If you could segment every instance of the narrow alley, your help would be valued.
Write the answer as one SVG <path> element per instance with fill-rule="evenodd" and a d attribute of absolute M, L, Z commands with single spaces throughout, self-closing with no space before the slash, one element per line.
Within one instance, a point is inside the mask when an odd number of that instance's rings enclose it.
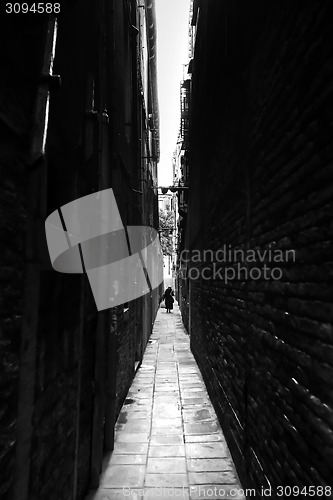
<path fill-rule="evenodd" d="M 134 379 L 116 423 L 114 451 L 105 457 L 99 489 L 88 496 L 86 500 L 115 500 L 128 498 L 132 500 L 156 500 L 166 498 L 212 499 L 231 498 L 238 500 L 245 500 L 228 447 L 208 394 L 199 369 L 190 350 L 189 338 L 183 325 L 177 304 L 172 314 L 167 314 L 164 308 L 159 309 L 151 336 L 141 365 Z"/>
<path fill-rule="evenodd" d="M 6 0 L 0 4 L 0 500 L 142 500 L 178 497 L 192 500 L 333 498 L 333 70 L 333 0 L 61 0 L 42 2 Z"/>

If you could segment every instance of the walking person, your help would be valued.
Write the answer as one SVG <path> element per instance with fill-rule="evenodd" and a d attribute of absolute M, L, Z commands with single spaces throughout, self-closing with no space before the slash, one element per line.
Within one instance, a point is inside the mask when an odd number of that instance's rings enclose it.
<path fill-rule="evenodd" d="M 173 299 L 174 293 L 171 287 L 169 286 L 166 290 L 163 297 L 165 301 L 166 312 L 169 313 L 170 313 L 173 308 L 174 298 Z"/>

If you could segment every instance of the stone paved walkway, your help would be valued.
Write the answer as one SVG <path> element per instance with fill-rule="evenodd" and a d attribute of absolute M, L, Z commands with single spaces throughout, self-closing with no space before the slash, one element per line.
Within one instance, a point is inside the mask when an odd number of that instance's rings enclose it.
<path fill-rule="evenodd" d="M 114 451 L 105 458 L 99 489 L 88 496 L 87 500 L 118 500 L 126 498 L 132 500 L 160 500 L 171 498 L 198 500 L 230 498 L 238 500 L 245 500 L 227 445 L 208 395 L 198 367 L 190 350 L 188 336 L 183 326 L 177 304 L 172 312 L 168 315 L 163 308 L 158 312 L 153 331 L 141 365 L 135 377 L 116 424 L 115 444 Z"/>

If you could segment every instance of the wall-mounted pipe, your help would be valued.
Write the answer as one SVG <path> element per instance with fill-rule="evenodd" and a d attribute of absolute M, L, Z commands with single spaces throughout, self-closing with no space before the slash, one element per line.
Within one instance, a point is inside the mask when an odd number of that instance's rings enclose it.
<path fill-rule="evenodd" d="M 53 75 L 52 71 L 55 53 L 57 34 L 57 18 L 51 18 L 48 22 L 47 27 L 42 69 L 38 86 L 32 128 L 32 136 L 28 162 L 31 166 L 44 157 L 47 134 L 49 111 L 49 107 L 50 89 L 59 88 L 61 84 L 61 80 L 59 75 Z"/>
<path fill-rule="evenodd" d="M 153 123 L 153 127 L 151 127 L 154 139 L 153 144 L 154 151 L 153 156 L 159 159 L 160 150 L 159 149 L 159 110 L 158 103 L 157 80 L 157 43 L 156 45 L 157 38 L 156 17 L 155 0 L 145 0 L 147 20 L 148 34 L 149 69 L 151 92 L 150 96 L 151 100 L 150 105 L 147 112 L 152 114 Z"/>

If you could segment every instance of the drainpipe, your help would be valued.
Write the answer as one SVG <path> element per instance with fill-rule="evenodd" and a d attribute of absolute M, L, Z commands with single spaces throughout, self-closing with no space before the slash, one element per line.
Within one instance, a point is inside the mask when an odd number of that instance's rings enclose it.
<path fill-rule="evenodd" d="M 147 18 L 148 38 L 149 70 L 150 90 L 149 94 L 150 102 L 147 108 L 148 114 L 152 114 L 152 127 L 151 127 L 153 138 L 152 150 L 150 154 L 153 159 L 153 177 L 157 177 L 157 165 L 159 161 L 160 152 L 159 139 L 159 111 L 158 104 L 157 81 L 157 38 L 156 19 L 155 0 L 145 0 L 146 14 Z M 154 196 L 156 197 L 154 201 L 154 224 L 158 225 L 158 212 L 157 191 L 154 190 Z"/>
<path fill-rule="evenodd" d="M 28 161 L 28 164 L 33 165 L 44 158 L 48 124 L 50 91 L 51 90 L 59 88 L 61 84 L 60 76 L 52 73 L 55 54 L 58 22 L 56 18 L 51 18 L 48 22 L 47 26 L 45 46 L 43 59 L 42 70 L 37 91 L 32 128 L 32 138 Z"/>
<path fill-rule="evenodd" d="M 150 94 L 151 102 L 147 112 L 152 114 L 153 129 L 153 149 L 152 154 L 154 161 L 158 162 L 159 158 L 159 114 L 158 105 L 157 82 L 157 46 L 156 42 L 157 40 L 155 0 L 146 0 L 146 8 L 148 31 L 148 41 L 149 63 L 149 70 L 151 91 Z"/>

